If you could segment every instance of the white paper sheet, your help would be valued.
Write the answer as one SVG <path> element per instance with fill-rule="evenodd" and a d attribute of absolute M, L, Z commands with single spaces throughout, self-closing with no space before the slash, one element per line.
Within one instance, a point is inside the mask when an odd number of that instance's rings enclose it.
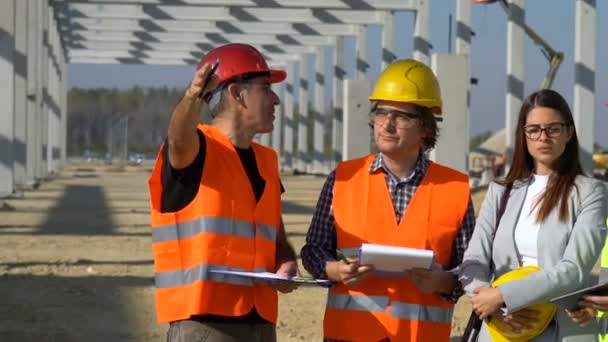
<path fill-rule="evenodd" d="M 370 244 L 363 243 L 361 247 L 360 252 L 360 262 L 362 265 L 369 264 L 375 267 L 376 271 L 387 272 L 402 272 L 414 268 L 419 268 L 430 269 L 434 261 L 434 252 L 431 250 L 427 250 L 399 247 Z"/>

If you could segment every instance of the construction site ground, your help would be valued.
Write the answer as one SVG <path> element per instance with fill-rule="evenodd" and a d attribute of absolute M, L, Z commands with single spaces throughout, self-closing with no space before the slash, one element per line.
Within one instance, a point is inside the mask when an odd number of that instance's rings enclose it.
<path fill-rule="evenodd" d="M 72 162 L 62 171 L 41 184 L 38 189 L 23 191 L 5 200 L 0 215 L 0 342 L 67 341 L 165 341 L 167 326 L 156 323 L 147 183 L 151 165 L 121 167 L 101 164 Z M 280 310 L 277 328 L 279 342 L 321 341 L 326 290 L 321 288 L 302 288 L 293 293 L 280 296 Z M 286 190 L 283 196 L 283 211 L 288 237 L 298 252 L 303 245 L 306 233 L 324 178 L 316 176 L 286 176 L 282 177 Z M 453 327 L 453 336 L 460 336 L 470 312 L 469 304 L 462 299 L 457 305 Z M 484 193 L 476 193 L 473 199 L 478 208 Z"/>

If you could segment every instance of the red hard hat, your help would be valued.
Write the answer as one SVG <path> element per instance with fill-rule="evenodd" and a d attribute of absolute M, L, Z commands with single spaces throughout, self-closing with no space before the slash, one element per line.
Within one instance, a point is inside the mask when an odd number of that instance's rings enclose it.
<path fill-rule="evenodd" d="M 216 48 L 207 53 L 201 60 L 198 65 L 197 69 L 200 69 L 205 63 L 214 64 L 218 58 L 220 62 L 215 74 L 219 77 L 220 84 L 233 78 L 253 73 L 257 73 L 268 72 L 272 83 L 282 82 L 286 77 L 286 72 L 283 70 L 275 70 L 269 68 L 262 54 L 254 47 L 248 44 L 236 43 L 230 43 Z"/>

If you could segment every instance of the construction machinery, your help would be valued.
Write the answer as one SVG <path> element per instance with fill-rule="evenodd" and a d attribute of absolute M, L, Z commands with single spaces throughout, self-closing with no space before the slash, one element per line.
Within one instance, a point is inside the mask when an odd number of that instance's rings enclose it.
<path fill-rule="evenodd" d="M 549 63 L 549 68 L 541 85 L 541 89 L 551 88 L 557 71 L 563 60 L 564 56 L 563 52 L 556 51 L 529 26 L 523 21 L 522 27 L 527 36 L 538 46 L 543 54 L 547 59 Z M 509 17 L 510 13 L 510 9 L 507 0 L 473 0 L 473 2 L 481 4 L 488 4 L 496 2 L 500 3 Z"/>
<path fill-rule="evenodd" d="M 599 151 L 594 153 L 592 157 L 594 162 L 594 175 L 598 178 L 608 181 L 608 151 Z"/>

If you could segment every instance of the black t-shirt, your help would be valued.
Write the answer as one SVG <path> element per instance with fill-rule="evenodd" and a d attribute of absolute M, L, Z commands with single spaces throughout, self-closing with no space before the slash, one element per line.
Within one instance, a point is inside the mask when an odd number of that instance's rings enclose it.
<path fill-rule="evenodd" d="M 161 195 L 161 212 L 174 212 L 182 209 L 188 205 L 196 196 L 199 188 L 205 164 L 206 146 L 205 134 L 198 130 L 200 145 L 199 153 L 192 164 L 185 168 L 180 170 L 173 169 L 169 162 L 168 149 L 168 142 L 166 141 L 162 150 L 164 163 L 162 167 L 162 177 L 163 191 Z M 235 147 L 249 180 L 257 202 L 263 194 L 266 182 L 260 174 L 257 165 L 253 148 L 243 149 Z M 191 319 L 203 321 L 246 323 L 268 323 L 257 312 L 254 308 L 249 314 L 239 317 L 230 317 L 211 315 L 200 315 L 192 316 Z M 285 191 L 281 183 L 281 192 Z"/>

